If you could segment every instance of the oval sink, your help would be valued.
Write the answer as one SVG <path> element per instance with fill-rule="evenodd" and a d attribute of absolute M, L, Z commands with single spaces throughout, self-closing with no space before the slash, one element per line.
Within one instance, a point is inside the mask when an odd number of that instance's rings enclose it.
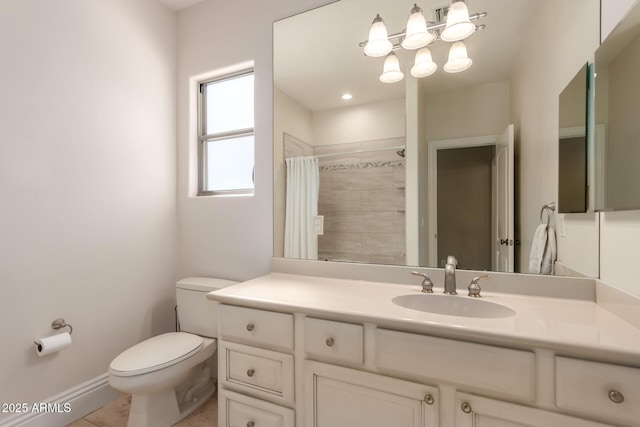
<path fill-rule="evenodd" d="M 424 294 L 411 294 L 394 297 L 391 301 L 395 304 L 409 309 L 437 314 L 453 316 L 479 318 L 502 318 L 514 316 L 516 313 L 513 309 L 494 302 L 458 295 Z"/>

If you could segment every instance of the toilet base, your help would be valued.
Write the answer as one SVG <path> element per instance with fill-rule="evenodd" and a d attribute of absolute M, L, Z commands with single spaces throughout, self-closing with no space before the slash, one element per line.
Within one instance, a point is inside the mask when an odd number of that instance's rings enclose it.
<path fill-rule="evenodd" d="M 167 390 L 159 393 L 139 395 L 132 395 L 131 404 L 127 427 L 168 427 L 186 417 L 195 411 L 215 393 L 216 389 L 215 379 L 210 378 L 208 384 L 197 387 L 196 392 L 191 394 L 179 405 L 175 390 Z"/>

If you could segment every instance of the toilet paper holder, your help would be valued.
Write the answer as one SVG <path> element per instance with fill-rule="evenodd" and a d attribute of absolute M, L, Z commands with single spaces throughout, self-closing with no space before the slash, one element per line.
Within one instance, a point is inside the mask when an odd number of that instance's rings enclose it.
<path fill-rule="evenodd" d="M 57 330 L 61 329 L 65 327 L 69 327 L 69 334 L 72 334 L 73 328 L 70 324 L 67 324 L 63 318 L 58 318 L 52 322 L 51 327 L 52 329 Z"/>
<path fill-rule="evenodd" d="M 52 322 L 51 327 L 52 329 L 57 330 L 67 327 L 69 328 L 69 333 L 71 336 L 73 329 L 73 327 L 69 324 L 67 324 L 65 320 L 63 318 L 60 318 L 56 319 Z M 37 347 L 39 345 L 38 343 L 34 341 L 34 343 Z"/>

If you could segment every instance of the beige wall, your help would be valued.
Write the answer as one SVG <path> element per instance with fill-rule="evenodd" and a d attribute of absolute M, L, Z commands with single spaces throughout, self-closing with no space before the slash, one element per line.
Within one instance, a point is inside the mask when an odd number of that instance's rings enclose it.
<path fill-rule="evenodd" d="M 519 258 L 519 270 L 526 268 L 534 232 L 540 221 L 540 209 L 545 204 L 557 201 L 558 178 L 558 96 L 584 63 L 593 59 L 593 54 L 599 43 L 599 0 L 569 0 L 561 2 L 549 0 L 542 0 L 531 21 L 536 24 L 528 28 L 519 59 L 514 68 L 512 81 L 512 120 L 516 125 L 516 181 L 517 185 L 516 198 L 516 234 L 521 242 Z M 559 259 L 564 251 L 570 251 L 579 264 L 570 266 L 580 272 L 598 264 L 599 251 L 596 214 L 592 214 L 588 223 L 596 229 L 594 233 L 566 233 L 559 244 Z M 565 220 L 566 231 L 575 229 L 571 224 L 574 219 L 566 215 Z M 540 23 L 544 23 L 545 28 L 562 28 L 564 31 L 540 31 Z M 565 16 L 571 16 L 571 20 L 566 20 Z"/>
<path fill-rule="evenodd" d="M 640 88 L 638 75 L 640 68 L 640 36 L 638 36 L 616 56 L 616 59 L 609 64 L 609 124 L 607 128 L 606 157 L 607 161 L 606 170 L 606 206 L 616 208 L 640 208 L 640 122 L 637 115 L 640 110 Z"/>
<path fill-rule="evenodd" d="M 286 167 L 284 161 L 284 133 L 288 134 L 311 145 L 313 141 L 313 116 L 311 112 L 280 90 L 274 88 L 274 109 L 273 116 L 274 120 L 273 153 L 273 181 L 274 189 L 273 193 L 274 215 L 273 237 L 274 241 L 273 254 L 280 257 L 284 255 L 284 243 L 286 180 Z"/>
<path fill-rule="evenodd" d="M 274 21 L 331 2 L 327 0 L 281 0 L 265 2 L 233 2 L 221 0 L 208 0 L 178 13 L 178 182 L 179 272 L 181 276 L 199 275 L 244 280 L 267 273 L 270 268 L 270 260 L 273 253 L 273 153 L 272 25 Z M 188 83 L 197 76 L 253 60 L 255 71 L 255 173 L 256 177 L 255 194 L 249 197 L 213 197 L 199 198 L 191 197 L 194 170 L 193 157 L 194 137 L 190 133 L 193 90 Z M 239 17 L 242 17 L 244 31 L 238 32 Z"/>
<path fill-rule="evenodd" d="M 470 137 L 493 135 L 501 134 L 510 122 L 510 84 L 508 80 L 498 82 L 472 86 L 457 90 L 426 95 L 426 134 L 428 140 L 435 140 Z"/>
<path fill-rule="evenodd" d="M 620 212 L 602 212 L 600 240 L 601 269 L 600 274 L 601 279 L 606 282 L 636 295 L 640 295 L 640 282 L 638 278 L 636 266 L 637 264 L 638 244 L 640 240 L 640 210 Z M 603 19 L 607 16 L 622 16 L 630 4 L 639 2 L 632 0 L 603 0 Z M 631 188 L 635 187 L 626 183 L 622 185 Z M 636 86 L 631 90 L 637 90 Z"/>
<path fill-rule="evenodd" d="M 0 4 L 0 54 L 3 66 L 0 75 L 0 192 L 2 199 L 0 213 L 0 321 L 2 325 L 0 352 L 0 403 L 39 402 L 106 373 L 111 360 L 126 348 L 153 335 L 173 329 L 176 273 L 175 148 L 176 23 L 174 15 L 155 0 L 64 1 L 32 0 L 3 0 Z M 57 354 L 37 357 L 32 340 L 51 334 L 51 322 L 60 316 L 73 326 L 73 345 Z M 54 418 L 45 417 L 43 421 L 55 425 Z M 0 425 L 8 414 L 0 413 Z"/>
<path fill-rule="evenodd" d="M 313 145 L 327 145 L 361 141 L 365 141 L 401 137 L 405 135 L 405 98 L 401 98 L 363 104 L 313 112 Z"/>

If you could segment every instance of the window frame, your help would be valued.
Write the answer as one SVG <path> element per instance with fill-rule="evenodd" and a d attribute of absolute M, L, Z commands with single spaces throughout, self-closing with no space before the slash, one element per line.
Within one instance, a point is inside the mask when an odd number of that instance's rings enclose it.
<path fill-rule="evenodd" d="M 253 195 L 255 189 L 255 71 L 253 67 L 239 71 L 203 80 L 197 83 L 198 99 L 198 148 L 197 152 L 198 160 L 198 196 L 233 195 Z M 218 83 L 246 76 L 252 75 L 254 79 L 254 111 L 252 112 L 254 121 L 254 127 L 237 129 L 230 131 L 206 134 L 206 122 L 207 114 L 205 89 L 208 84 Z M 252 179 L 253 187 L 251 188 L 220 190 L 205 190 L 208 178 L 207 151 L 207 143 L 226 139 L 243 137 L 246 136 L 253 136 L 253 168 Z"/>

